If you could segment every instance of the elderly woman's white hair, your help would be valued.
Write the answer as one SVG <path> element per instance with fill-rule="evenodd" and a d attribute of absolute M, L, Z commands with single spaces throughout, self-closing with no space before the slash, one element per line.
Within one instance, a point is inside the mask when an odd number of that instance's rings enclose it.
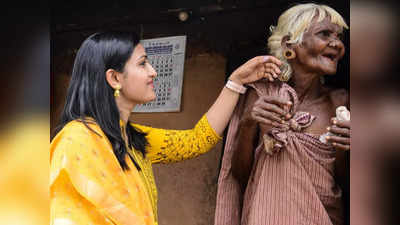
<path fill-rule="evenodd" d="M 321 21 L 327 17 L 330 17 L 331 22 L 347 29 L 348 27 L 342 16 L 337 11 L 326 5 L 322 5 L 311 3 L 299 4 L 288 9 L 279 16 L 277 27 L 273 26 L 270 27 L 271 35 L 268 39 L 268 47 L 270 51 L 270 54 L 280 59 L 285 67 L 279 77 L 280 80 L 285 81 L 289 80 L 293 71 L 286 59 L 283 55 L 282 40 L 287 34 L 290 39 L 285 43 L 298 44 L 302 43 L 303 35 L 307 30 L 311 24 L 314 17 L 318 15 L 317 22 Z"/>

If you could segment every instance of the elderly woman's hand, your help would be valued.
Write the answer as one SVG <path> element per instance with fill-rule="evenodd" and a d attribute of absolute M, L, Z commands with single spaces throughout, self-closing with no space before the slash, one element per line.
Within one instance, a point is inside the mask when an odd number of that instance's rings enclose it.
<path fill-rule="evenodd" d="M 346 121 L 338 120 L 334 118 L 331 119 L 333 120 L 331 120 L 333 124 L 332 126 L 327 128 L 333 135 L 329 136 L 326 137 L 327 141 L 331 143 L 336 149 L 341 150 L 350 150 L 350 135 L 351 131 L 350 126 L 350 120 Z"/>
<path fill-rule="evenodd" d="M 267 56 L 258 56 L 253 58 L 249 60 L 234 71 L 229 78 L 231 80 L 239 84 L 245 84 L 253 82 L 263 78 L 266 78 L 273 82 L 275 77 L 276 79 L 281 72 L 279 68 L 282 63 L 280 60 L 273 56 Z"/>
<path fill-rule="evenodd" d="M 285 123 L 285 119 L 286 120 L 292 117 L 285 108 L 289 108 L 284 105 L 291 106 L 292 102 L 283 99 L 279 97 L 273 96 L 260 96 L 254 103 L 252 107 L 251 106 L 248 112 L 247 112 L 241 122 L 250 123 L 260 123 L 261 125 L 265 125 L 276 126 L 280 123 Z"/>

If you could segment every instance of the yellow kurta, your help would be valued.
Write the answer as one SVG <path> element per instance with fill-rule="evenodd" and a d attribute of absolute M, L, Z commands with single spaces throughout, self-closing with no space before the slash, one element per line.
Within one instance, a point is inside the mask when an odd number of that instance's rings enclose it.
<path fill-rule="evenodd" d="M 51 210 L 51 225 L 81 224 L 112 224 L 123 225 L 127 224 L 148 225 L 157 224 L 157 193 L 152 168 L 152 163 L 165 163 L 176 162 L 195 157 L 208 151 L 221 139 L 210 126 L 205 115 L 192 130 L 172 130 L 160 129 L 134 124 L 130 124 L 147 134 L 149 145 L 146 149 L 147 153 L 145 159 L 136 149 L 130 149 L 129 152 L 139 165 L 142 171 L 138 171 L 128 156 L 126 156 L 126 161 L 130 169 L 125 171 L 122 170 L 113 152 L 111 144 L 99 127 L 94 122 L 88 125 L 101 136 L 93 133 L 82 122 L 74 121 L 67 124 L 57 135 L 53 140 L 50 147 L 51 172 L 50 176 Z"/>

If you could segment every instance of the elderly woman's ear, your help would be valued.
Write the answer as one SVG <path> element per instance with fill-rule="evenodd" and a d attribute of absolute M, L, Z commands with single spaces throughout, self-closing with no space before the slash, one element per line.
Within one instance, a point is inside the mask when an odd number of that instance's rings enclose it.
<path fill-rule="evenodd" d="M 290 39 L 290 35 L 285 35 L 284 37 L 283 35 L 281 42 L 282 50 L 283 58 L 284 56 L 287 60 L 292 59 L 294 59 L 296 57 L 296 53 L 295 52 L 292 48 L 293 48 L 291 43 L 288 43 L 288 42 Z"/>

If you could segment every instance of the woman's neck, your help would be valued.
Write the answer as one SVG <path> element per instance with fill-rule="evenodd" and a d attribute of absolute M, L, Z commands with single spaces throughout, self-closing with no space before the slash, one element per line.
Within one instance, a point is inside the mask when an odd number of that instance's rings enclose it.
<path fill-rule="evenodd" d="M 293 87 L 297 94 L 300 102 L 309 101 L 315 100 L 321 96 L 322 89 L 322 85 L 320 81 L 320 75 L 313 73 L 305 73 L 293 72 L 292 77 Z"/>
<path fill-rule="evenodd" d="M 117 98 L 116 101 L 117 106 L 119 111 L 120 116 L 120 120 L 122 120 L 124 126 L 126 126 L 127 123 L 132 110 L 135 106 L 134 104 L 129 103 L 129 104 L 124 102 L 121 100 Z"/>

